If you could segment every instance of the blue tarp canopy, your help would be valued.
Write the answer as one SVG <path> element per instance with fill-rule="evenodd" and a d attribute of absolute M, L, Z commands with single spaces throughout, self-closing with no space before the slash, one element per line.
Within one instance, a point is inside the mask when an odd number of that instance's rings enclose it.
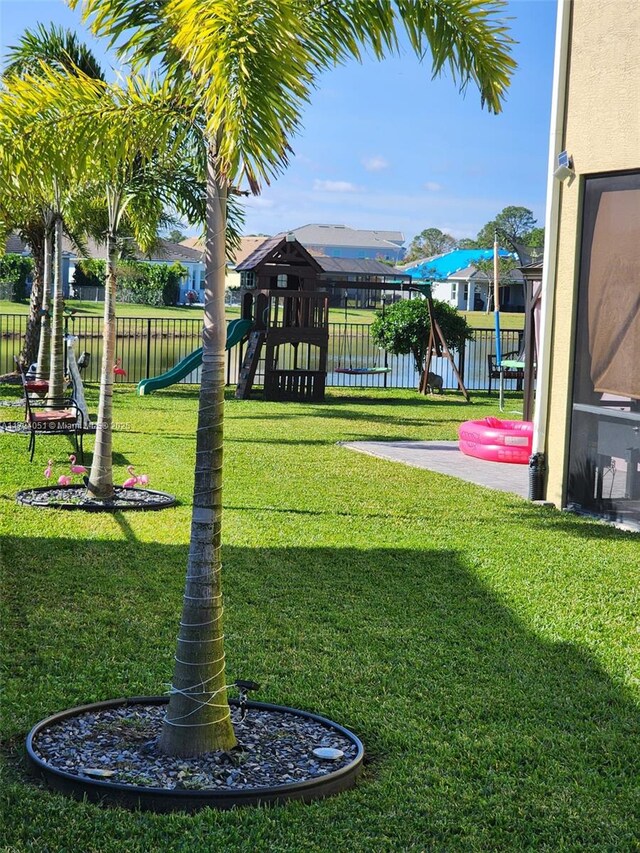
<path fill-rule="evenodd" d="M 443 281 L 453 274 L 481 260 L 493 258 L 493 249 L 456 249 L 409 267 L 403 271 L 412 277 L 414 286 L 419 286 L 419 282 Z M 511 253 L 501 248 L 499 252 L 500 257 L 509 257 Z"/>

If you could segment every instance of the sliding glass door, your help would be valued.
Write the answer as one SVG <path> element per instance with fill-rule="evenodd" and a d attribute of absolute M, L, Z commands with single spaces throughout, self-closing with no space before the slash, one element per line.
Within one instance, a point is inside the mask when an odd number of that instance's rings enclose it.
<path fill-rule="evenodd" d="M 589 177 L 585 181 L 582 242 L 579 279 L 567 494 L 567 505 L 580 511 L 596 514 L 640 529 L 640 172 Z"/>

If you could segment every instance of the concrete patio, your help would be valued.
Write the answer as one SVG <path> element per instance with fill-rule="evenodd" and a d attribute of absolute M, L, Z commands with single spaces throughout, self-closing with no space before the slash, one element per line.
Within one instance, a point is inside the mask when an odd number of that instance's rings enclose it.
<path fill-rule="evenodd" d="M 528 465 L 490 462 L 467 456 L 460 452 L 457 441 L 355 441 L 340 443 L 346 448 L 380 458 L 447 475 L 481 486 L 515 494 L 523 498 L 528 499 Z"/>

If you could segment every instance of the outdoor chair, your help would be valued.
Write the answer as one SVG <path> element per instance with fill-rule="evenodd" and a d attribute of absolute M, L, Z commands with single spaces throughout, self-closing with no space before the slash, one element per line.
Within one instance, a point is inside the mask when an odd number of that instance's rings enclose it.
<path fill-rule="evenodd" d="M 507 366 L 501 369 L 497 366 L 495 353 L 487 355 L 488 363 L 488 374 L 489 378 L 488 389 L 488 393 L 491 394 L 492 388 L 492 379 L 500 380 L 502 374 L 503 379 L 517 380 L 517 390 L 522 390 L 522 383 L 524 379 L 524 368 L 518 368 Z M 513 350 L 502 354 L 502 361 L 522 361 L 522 352 Z"/>
<path fill-rule="evenodd" d="M 73 435 L 76 451 L 82 464 L 83 461 L 83 433 L 85 425 L 81 409 L 72 397 L 66 399 L 57 407 L 49 405 L 43 400 L 35 400 L 31 398 L 33 381 L 27 380 L 22 365 L 18 365 L 25 397 L 25 422 L 30 426 L 30 436 L 28 449 L 30 453 L 30 461 L 34 460 L 36 435 L 42 433 L 49 435 Z"/>
<path fill-rule="evenodd" d="M 48 393 L 49 384 L 47 380 L 39 380 L 35 378 L 35 372 L 31 375 L 33 364 L 25 375 L 23 364 L 14 355 L 14 361 L 22 379 L 24 394 L 30 393 L 40 397 L 44 396 Z"/>

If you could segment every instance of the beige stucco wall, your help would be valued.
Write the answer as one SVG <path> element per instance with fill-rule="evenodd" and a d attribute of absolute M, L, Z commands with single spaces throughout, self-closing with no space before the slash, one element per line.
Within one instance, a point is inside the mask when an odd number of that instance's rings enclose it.
<path fill-rule="evenodd" d="M 549 410 L 547 429 L 547 448 L 548 472 L 547 499 L 562 506 L 568 442 L 573 345 L 575 296 L 578 279 L 581 223 L 580 216 L 583 175 L 640 168 L 640 0 L 573 0 L 569 47 L 564 149 L 573 157 L 577 177 L 571 185 L 561 185 Z"/>

